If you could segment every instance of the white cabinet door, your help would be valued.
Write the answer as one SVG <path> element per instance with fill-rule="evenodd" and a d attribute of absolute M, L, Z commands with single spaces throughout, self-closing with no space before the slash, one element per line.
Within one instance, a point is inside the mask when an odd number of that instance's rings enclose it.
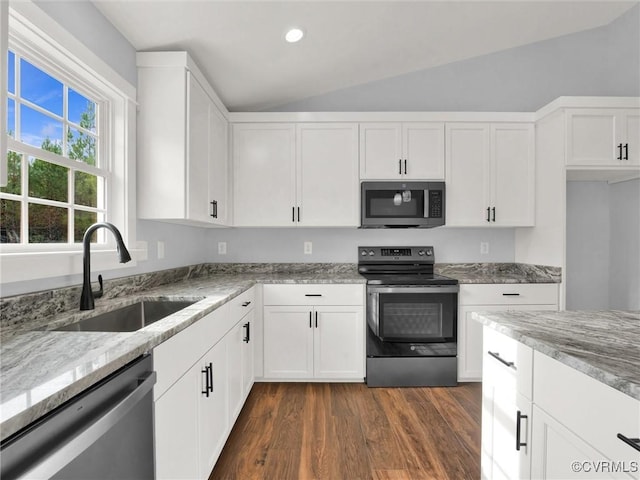
<path fill-rule="evenodd" d="M 621 120 L 621 134 L 620 143 L 627 143 L 626 152 L 625 152 L 628 157 L 627 161 L 623 162 L 623 165 L 627 165 L 636 166 L 640 165 L 640 110 L 631 110 L 625 110 Z"/>
<path fill-rule="evenodd" d="M 210 160 L 209 193 L 208 213 L 210 214 L 209 221 L 216 224 L 225 225 L 229 222 L 228 217 L 230 210 L 229 205 L 228 182 L 229 184 L 228 173 L 229 154 L 228 149 L 228 123 L 216 107 L 212 104 L 210 110 Z M 210 204 L 215 201 L 215 206 Z"/>
<path fill-rule="evenodd" d="M 483 331 L 483 324 L 471 318 L 474 311 L 491 310 L 508 310 L 507 306 L 460 306 L 458 309 L 458 382 L 480 381 L 482 377 L 483 345 L 482 337 Z"/>
<path fill-rule="evenodd" d="M 533 226 L 535 220 L 534 216 L 535 200 L 535 181 L 534 126 L 530 124 L 492 124 L 491 129 L 491 187 L 492 197 L 490 202 L 492 223 L 502 226 Z"/>
<path fill-rule="evenodd" d="M 350 306 L 336 307 L 314 307 L 314 338 L 314 378 L 364 378 L 364 364 L 365 360 L 364 347 L 364 329 L 363 308 Z"/>
<path fill-rule="evenodd" d="M 228 399 L 230 422 L 234 422 L 243 404 L 243 367 L 242 362 L 244 329 L 241 321 L 236 324 L 227 336 L 228 338 L 227 350 L 228 372 Z"/>
<path fill-rule="evenodd" d="M 436 122 L 409 122 L 405 123 L 360 123 L 360 178 L 372 180 L 391 179 L 424 180 L 444 180 L 444 157 L 445 153 L 444 142 L 444 123 Z"/>
<path fill-rule="evenodd" d="M 291 226 L 295 224 L 295 135 L 295 126 L 291 124 L 234 124 L 233 129 L 233 154 L 234 186 L 233 190 L 234 226 Z"/>
<path fill-rule="evenodd" d="M 200 370 L 200 390 L 198 411 L 199 411 L 198 425 L 199 437 L 200 478 L 208 478 L 223 447 L 229 430 L 229 414 L 227 397 L 228 393 L 227 348 L 228 336 L 221 340 L 207 353 L 196 367 Z"/>
<path fill-rule="evenodd" d="M 187 148 L 187 175 L 188 181 L 186 186 L 187 202 L 187 219 L 206 222 L 210 221 L 209 196 L 209 141 L 210 127 L 209 120 L 211 101 L 203 88 L 192 75 L 188 72 L 188 86 L 187 97 L 188 101 L 187 118 L 188 143 Z"/>
<path fill-rule="evenodd" d="M 490 124 L 474 123 L 454 123 L 446 125 L 447 136 L 446 151 L 446 185 L 447 189 L 446 206 L 446 224 L 452 226 L 481 226 L 489 225 L 490 191 Z"/>
<path fill-rule="evenodd" d="M 615 166 L 624 167 L 640 165 L 640 113 L 634 109 L 588 109 L 571 109 L 567 111 L 567 165 L 591 167 L 598 166 L 608 167 Z"/>
<path fill-rule="evenodd" d="M 533 421 L 531 478 L 549 480 L 586 479 L 625 479 L 638 478 L 637 471 L 633 474 L 613 471 L 613 467 L 606 468 L 603 463 L 614 464 L 601 453 L 543 410 L 534 404 L 533 409 Z"/>
<path fill-rule="evenodd" d="M 313 362 L 313 312 L 311 307 L 297 306 L 265 306 L 264 311 L 264 378 L 312 378 L 314 373 Z"/>
<path fill-rule="evenodd" d="M 298 124 L 296 129 L 297 161 L 297 204 L 300 208 L 298 224 L 302 226 L 359 226 L 359 220 L 358 142 L 358 124 L 323 123 L 321 124 Z"/>
<path fill-rule="evenodd" d="M 190 479 L 199 478 L 198 463 L 199 450 L 198 445 L 198 396 L 200 385 L 200 373 L 199 366 L 189 370 L 160 398 L 154 402 L 154 420 L 156 479 L 161 480 Z"/>
<path fill-rule="evenodd" d="M 431 123 L 424 122 L 402 123 L 403 147 L 403 176 L 408 179 L 429 180 L 445 180 L 445 130 L 444 123 L 435 122 Z M 406 159 L 406 171 L 404 163 Z"/>
<path fill-rule="evenodd" d="M 482 455 L 481 460 L 482 478 L 489 480 L 505 480 L 526 479 L 530 478 L 531 455 L 532 445 L 531 441 L 532 423 L 532 402 L 516 392 L 515 389 L 488 382 L 483 381 L 482 440 Z"/>
<path fill-rule="evenodd" d="M 372 180 L 393 179 L 398 179 L 402 177 L 402 129 L 400 123 L 360 123 L 360 178 Z"/>
<path fill-rule="evenodd" d="M 241 361 L 242 365 L 242 394 L 243 404 L 252 387 L 254 382 L 254 360 L 255 353 L 254 349 L 255 343 L 255 322 L 255 310 L 251 310 L 241 321 L 242 329 L 242 357 Z"/>

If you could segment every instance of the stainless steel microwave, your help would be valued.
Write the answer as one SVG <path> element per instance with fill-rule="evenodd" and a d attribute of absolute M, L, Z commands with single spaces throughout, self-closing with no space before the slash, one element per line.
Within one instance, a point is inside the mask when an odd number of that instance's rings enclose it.
<path fill-rule="evenodd" d="M 387 182 L 361 182 L 361 228 L 408 228 L 412 227 L 427 228 L 445 225 L 445 183 L 417 181 L 413 182 L 395 181 Z"/>

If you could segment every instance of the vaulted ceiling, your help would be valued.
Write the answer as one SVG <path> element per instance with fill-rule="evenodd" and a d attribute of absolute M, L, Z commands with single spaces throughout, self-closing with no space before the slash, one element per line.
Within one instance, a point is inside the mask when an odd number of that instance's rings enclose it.
<path fill-rule="evenodd" d="M 303 0 L 277 1 L 149 0 L 93 0 L 96 6 L 138 51 L 188 50 L 230 111 L 255 111 L 335 90 L 441 65 L 605 25 L 639 3 L 635 1 L 376 1 L 323 1 Z M 299 43 L 289 44 L 284 41 L 284 33 L 292 26 L 301 27 L 307 35 Z"/>

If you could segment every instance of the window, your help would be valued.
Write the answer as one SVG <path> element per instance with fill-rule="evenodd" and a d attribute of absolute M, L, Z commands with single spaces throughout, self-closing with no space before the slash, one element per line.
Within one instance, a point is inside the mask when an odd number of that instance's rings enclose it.
<path fill-rule="evenodd" d="M 10 50 L 8 56 L 8 92 L 7 127 L 9 136 L 15 140 L 7 157 L 7 186 L 0 188 L 0 243 L 31 244 L 81 242 L 84 231 L 93 223 L 104 220 L 106 212 L 105 195 L 109 174 L 100 157 L 101 126 L 98 101 L 70 85 L 59 80 L 26 58 Z"/>
<path fill-rule="evenodd" d="M 97 221 L 108 221 L 117 226 L 135 260 L 124 265 L 118 263 L 113 236 L 101 228 L 92 239 L 92 265 L 96 271 L 130 268 L 136 265 L 137 250 L 135 205 L 136 89 L 109 64 L 59 23 L 32 2 L 11 2 L 7 9 L 0 7 L 1 23 L 9 27 L 0 29 L 0 44 L 6 45 L 0 70 L 3 76 L 0 92 L 0 124 L 8 123 L 0 142 L 9 154 L 0 157 L 0 278 L 3 296 L 56 286 L 77 284 L 77 275 L 82 273 L 82 236 L 89 225 Z M 135 62 L 135 52 L 132 48 L 128 62 Z"/>

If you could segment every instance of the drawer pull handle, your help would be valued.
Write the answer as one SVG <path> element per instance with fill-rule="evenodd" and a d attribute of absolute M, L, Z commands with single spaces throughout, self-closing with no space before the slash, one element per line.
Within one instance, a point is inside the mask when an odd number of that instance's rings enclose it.
<path fill-rule="evenodd" d="M 516 424 L 516 450 L 520 452 L 520 447 L 525 447 L 527 446 L 526 442 L 521 442 L 521 420 L 524 419 L 528 419 L 528 415 L 523 415 L 518 409 L 517 413 Z"/>
<path fill-rule="evenodd" d="M 504 293 L 501 295 L 506 296 L 520 296 L 520 294 L 518 293 Z"/>
<path fill-rule="evenodd" d="M 243 342 L 248 343 L 250 342 L 250 322 L 247 322 L 247 323 L 243 325 L 243 327 L 245 330 L 246 335 L 243 338 Z"/>
<path fill-rule="evenodd" d="M 320 297 L 323 295 L 321 294 L 305 294 L 306 297 Z"/>
<path fill-rule="evenodd" d="M 247 302 L 243 302 L 242 305 L 244 307 L 246 307 L 250 305 L 251 303 L 251 301 L 245 301 Z"/>
<path fill-rule="evenodd" d="M 640 438 L 629 438 L 624 435 L 618 432 L 617 437 L 618 438 L 636 450 L 640 451 Z"/>
<path fill-rule="evenodd" d="M 488 352 L 489 355 L 508 367 L 513 367 L 514 369 L 516 368 L 514 362 L 509 362 L 500 357 L 499 353 L 496 353 L 489 351 Z"/>

